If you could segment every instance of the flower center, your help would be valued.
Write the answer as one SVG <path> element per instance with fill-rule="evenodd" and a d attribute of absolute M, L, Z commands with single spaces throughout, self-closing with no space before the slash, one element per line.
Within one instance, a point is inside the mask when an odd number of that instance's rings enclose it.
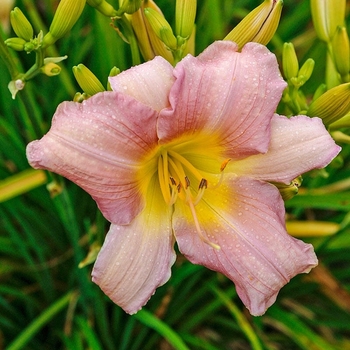
<path fill-rule="evenodd" d="M 169 205 L 173 205 L 178 198 L 185 201 L 191 212 L 198 235 L 204 242 L 216 249 L 221 249 L 218 245 L 210 241 L 203 233 L 200 226 L 196 212 L 195 206 L 199 203 L 202 198 L 205 191 L 208 187 L 208 181 L 195 166 L 182 155 L 175 151 L 167 149 L 162 149 L 159 154 L 158 159 L 158 178 L 161 192 L 165 202 Z M 223 162 L 220 168 L 221 176 L 217 184 L 210 187 L 213 188 L 219 186 L 222 180 L 223 172 L 229 160 L 229 159 Z M 193 182 L 195 186 L 191 186 Z"/>

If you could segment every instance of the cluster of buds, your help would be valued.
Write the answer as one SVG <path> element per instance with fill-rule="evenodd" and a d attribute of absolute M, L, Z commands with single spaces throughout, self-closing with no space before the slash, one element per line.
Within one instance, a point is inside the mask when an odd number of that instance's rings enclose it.
<path fill-rule="evenodd" d="M 349 38 L 345 24 L 346 0 L 325 0 L 321 1 L 317 0 L 311 0 L 311 9 L 312 17 L 316 33 L 320 40 L 324 41 L 327 45 L 329 58 L 332 63 L 332 66 L 329 65 L 327 74 L 328 82 L 327 81 L 328 88 L 335 86 L 339 83 L 346 83 L 350 81 L 349 71 L 350 69 L 350 61 Z"/>
<path fill-rule="evenodd" d="M 289 86 L 285 90 L 283 96 L 283 100 L 289 107 L 293 114 L 305 114 L 308 108 L 306 99 L 300 88 L 308 81 L 312 74 L 315 64 L 314 60 L 310 58 L 305 61 L 303 65 L 299 69 L 299 62 L 295 50 L 293 43 L 285 43 L 283 47 L 282 58 L 282 62 L 283 74 Z"/>

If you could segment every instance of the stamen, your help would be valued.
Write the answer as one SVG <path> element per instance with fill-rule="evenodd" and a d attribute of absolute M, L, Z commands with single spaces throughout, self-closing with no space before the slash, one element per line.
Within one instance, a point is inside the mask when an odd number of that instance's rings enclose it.
<path fill-rule="evenodd" d="M 213 248 L 217 250 L 220 250 L 221 248 L 220 246 L 212 242 L 205 236 L 204 235 L 199 225 L 199 224 L 195 209 L 194 204 L 191 200 L 188 200 L 187 202 L 190 208 L 192 216 L 194 220 L 195 226 L 198 234 L 201 240 L 209 245 Z"/>
<path fill-rule="evenodd" d="M 178 186 L 176 184 L 176 180 L 175 182 L 174 178 L 170 177 L 171 186 L 170 184 L 171 190 L 171 196 L 170 205 L 172 205 L 176 202 L 178 195 Z"/>
<path fill-rule="evenodd" d="M 183 165 L 200 181 L 202 179 L 202 175 L 200 173 L 187 159 L 180 155 L 176 152 L 169 150 L 169 155 L 180 162 Z"/>
<path fill-rule="evenodd" d="M 185 186 L 186 190 L 190 185 L 190 181 L 188 177 L 186 175 L 185 178 L 186 188 Z"/>
<path fill-rule="evenodd" d="M 198 192 L 196 197 L 194 201 L 194 205 L 197 205 L 202 198 L 205 190 L 206 189 L 208 184 L 207 180 L 203 178 L 200 183 L 198 188 Z"/>
<path fill-rule="evenodd" d="M 223 181 L 224 173 L 224 171 L 227 165 L 231 159 L 229 159 L 231 158 L 227 159 L 221 164 L 220 168 L 220 172 L 221 172 L 219 180 L 217 184 L 210 188 L 214 189 L 220 186 Z"/>
<path fill-rule="evenodd" d="M 168 178 L 165 178 L 164 169 L 167 168 L 166 164 L 164 164 L 164 160 L 162 154 L 158 159 L 158 175 L 160 187 L 163 197 L 165 201 L 169 206 L 171 202 L 172 201 L 169 190 L 168 182 Z"/>

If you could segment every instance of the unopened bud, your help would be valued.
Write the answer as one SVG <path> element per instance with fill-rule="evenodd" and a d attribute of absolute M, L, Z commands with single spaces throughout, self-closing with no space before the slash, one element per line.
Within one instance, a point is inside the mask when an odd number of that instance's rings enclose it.
<path fill-rule="evenodd" d="M 61 0 L 58 6 L 51 24 L 48 33 L 44 36 L 42 46 L 45 47 L 51 45 L 59 39 L 68 33 L 79 18 L 85 6 L 86 0 Z"/>
<path fill-rule="evenodd" d="M 105 90 L 102 84 L 98 79 L 87 67 L 82 64 L 77 65 L 79 66 L 74 66 L 73 69 L 73 73 L 79 85 L 85 93 L 86 93 L 91 96 L 99 92 L 101 92 L 105 91 Z"/>
<path fill-rule="evenodd" d="M 297 195 L 302 182 L 302 177 L 298 176 L 296 179 L 292 180 L 290 184 L 277 183 L 273 183 L 278 189 L 281 195 L 283 200 L 286 201 L 292 198 L 296 195 Z"/>
<path fill-rule="evenodd" d="M 264 2 L 248 14 L 223 40 L 229 40 L 237 43 L 240 49 L 248 42 L 257 42 L 266 45 L 272 38 L 278 26 L 281 14 L 283 4 L 283 0 L 265 0 Z"/>
<path fill-rule="evenodd" d="M 294 77 L 297 77 L 299 70 L 299 65 L 294 46 L 292 43 L 285 43 L 283 47 L 282 61 L 283 65 L 283 72 L 286 79 L 290 79 Z"/>
<path fill-rule="evenodd" d="M 156 11 L 151 8 L 145 8 L 144 12 L 147 19 L 151 27 L 160 40 L 163 41 L 166 46 L 175 51 L 177 47 L 177 40 L 173 33 L 172 29 L 170 25 L 163 16 Z"/>
<path fill-rule="evenodd" d="M 120 69 L 114 66 L 110 71 L 109 76 L 109 77 L 113 77 L 119 74 L 120 73 Z M 108 78 L 107 86 L 107 90 L 111 91 L 112 89 Z"/>
<path fill-rule="evenodd" d="M 197 0 L 177 0 L 176 2 L 175 23 L 176 35 L 180 36 L 183 38 L 189 38 L 193 31 L 195 19 L 196 14 Z"/>
<path fill-rule="evenodd" d="M 346 0 L 311 0 L 311 11 L 314 27 L 318 37 L 325 42 L 329 42 L 332 38 L 336 30 L 337 26 L 342 26 L 344 23 L 346 4 Z"/>
<path fill-rule="evenodd" d="M 172 64 L 174 60 L 171 51 L 167 49 L 164 44 L 154 31 L 146 18 L 144 13 L 145 3 L 143 2 L 140 9 L 132 15 L 126 15 L 132 26 L 134 31 L 137 38 L 138 44 L 142 55 L 146 61 L 153 59 L 156 56 L 163 56 L 166 60 Z M 160 15 L 164 17 L 160 9 L 153 0 L 148 0 L 146 4 L 148 8 L 152 8 L 153 10 L 158 12 Z"/>
<path fill-rule="evenodd" d="M 118 16 L 120 16 L 125 13 L 130 14 L 132 14 L 139 10 L 141 6 L 142 0 L 123 0 L 123 2 L 121 6 L 118 10 L 117 12 Z"/>
<path fill-rule="evenodd" d="M 347 114 L 350 110 L 350 83 L 346 83 L 337 86 L 329 90 L 323 94 L 318 98 L 312 102 L 306 114 L 312 117 L 316 116 L 322 119 L 325 125 L 328 125 L 338 120 Z"/>
<path fill-rule="evenodd" d="M 52 62 L 46 64 L 40 69 L 42 73 L 48 76 L 55 76 L 57 75 L 61 72 L 61 68 L 56 64 Z"/>
<path fill-rule="evenodd" d="M 10 38 L 5 40 L 5 44 L 10 48 L 11 48 L 17 51 L 23 51 L 24 49 L 24 47 L 27 42 L 23 38 L 17 37 L 13 37 L 15 38 Z"/>
<path fill-rule="evenodd" d="M 286 227 L 287 231 L 291 236 L 296 237 L 320 237 L 332 235 L 339 231 L 341 228 L 340 224 L 326 221 L 286 221 Z"/>
<path fill-rule="evenodd" d="M 309 80 L 313 72 L 315 61 L 312 59 L 310 58 L 306 60 L 300 69 L 298 75 L 298 84 L 301 86 L 305 84 L 305 82 Z"/>
<path fill-rule="evenodd" d="M 87 4 L 92 7 L 94 8 L 104 15 L 108 17 L 115 17 L 117 14 L 117 12 L 111 4 L 104 0 L 87 0 Z"/>
<path fill-rule="evenodd" d="M 30 23 L 21 10 L 17 7 L 15 7 L 13 11 L 11 11 L 10 15 L 10 19 L 12 27 L 17 36 L 27 41 L 30 41 L 33 37 L 34 34 L 32 25 Z"/>
<path fill-rule="evenodd" d="M 337 70 L 340 74 L 343 79 L 348 80 L 349 74 L 349 63 L 350 58 L 349 39 L 347 32 L 346 27 L 342 26 L 338 26 L 332 40 L 332 43 L 334 62 Z"/>

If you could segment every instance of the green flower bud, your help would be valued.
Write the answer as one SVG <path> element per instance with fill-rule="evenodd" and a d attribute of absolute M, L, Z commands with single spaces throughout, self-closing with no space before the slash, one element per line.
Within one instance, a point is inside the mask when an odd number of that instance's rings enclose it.
<path fill-rule="evenodd" d="M 309 80 L 312 74 L 314 68 L 315 62 L 313 59 L 310 58 L 306 60 L 300 69 L 298 75 L 298 80 L 299 86 L 301 86 L 305 84 L 305 82 Z"/>
<path fill-rule="evenodd" d="M 266 45 L 272 38 L 278 26 L 283 4 L 283 0 L 265 0 L 264 2 L 248 14 L 223 40 L 229 40 L 237 43 L 240 49 L 248 42 L 257 42 Z"/>
<path fill-rule="evenodd" d="M 59 39 L 68 33 L 79 18 L 85 6 L 86 0 L 61 0 L 58 6 L 48 32 L 43 39 L 42 46 L 45 47 L 51 45 Z"/>
<path fill-rule="evenodd" d="M 155 33 L 164 43 L 168 47 L 173 50 L 176 50 L 177 46 L 177 40 L 173 33 L 172 29 L 170 25 L 163 16 L 156 11 L 151 8 L 145 8 L 144 12 L 147 19 L 151 27 Z"/>
<path fill-rule="evenodd" d="M 349 46 L 349 38 L 347 32 L 346 27 L 342 26 L 338 26 L 332 40 L 332 44 L 334 60 L 335 65 L 337 70 L 341 76 L 344 80 L 348 80 L 349 76 L 350 51 Z"/>
<path fill-rule="evenodd" d="M 335 33 L 337 26 L 342 26 L 344 23 L 346 4 L 346 0 L 311 0 L 311 12 L 314 26 L 317 34 L 320 39 L 326 42 L 330 41 Z"/>
<path fill-rule="evenodd" d="M 333 235 L 338 232 L 341 228 L 341 224 L 325 221 L 286 221 L 286 227 L 287 231 L 291 236 L 296 237 L 321 237 Z"/>
<path fill-rule="evenodd" d="M 99 92 L 101 92 L 105 91 L 105 90 L 102 84 L 98 79 L 87 67 L 82 64 L 77 65 L 79 66 L 74 66 L 73 69 L 73 73 L 79 85 L 85 93 L 91 96 Z"/>
<path fill-rule="evenodd" d="M 120 8 L 118 9 L 117 14 L 119 16 L 120 16 L 125 13 L 130 14 L 132 14 L 139 10 L 141 6 L 142 0 L 123 0 L 123 2 Z"/>
<path fill-rule="evenodd" d="M 348 135 L 340 131 L 335 131 L 330 133 L 335 142 L 338 143 L 343 143 L 350 144 L 350 135 Z"/>
<path fill-rule="evenodd" d="M 312 102 L 308 110 L 307 115 L 320 117 L 323 121 L 326 126 L 338 120 L 347 114 L 350 110 L 350 83 L 346 83 L 337 86 L 329 90 L 323 94 L 318 98 Z"/>
<path fill-rule="evenodd" d="M 314 101 L 327 91 L 327 87 L 326 84 L 320 84 L 317 88 L 313 96 L 312 102 Z"/>
<path fill-rule="evenodd" d="M 27 41 L 30 41 L 33 37 L 34 34 L 32 25 L 30 23 L 21 10 L 17 7 L 15 7 L 15 8 L 10 14 L 10 19 L 12 27 L 17 36 Z"/>
<path fill-rule="evenodd" d="M 104 0 L 87 0 L 87 4 L 92 7 L 95 8 L 104 15 L 108 17 L 115 17 L 117 14 L 117 12 L 111 4 Z"/>
<path fill-rule="evenodd" d="M 120 69 L 114 66 L 110 71 L 109 76 L 109 77 L 113 77 L 119 74 L 120 73 Z M 107 86 L 107 90 L 110 91 L 112 90 L 109 80 L 108 79 Z"/>
<path fill-rule="evenodd" d="M 291 43 L 285 43 L 283 47 L 282 59 L 283 71 L 284 75 L 286 79 L 290 79 L 294 77 L 297 77 L 299 70 L 299 65 L 297 57 L 295 52 L 294 45 Z"/>
<path fill-rule="evenodd" d="M 176 34 L 184 38 L 188 38 L 191 34 L 193 30 L 194 26 L 195 18 L 196 14 L 197 0 L 177 0 L 176 3 L 175 22 Z"/>
<path fill-rule="evenodd" d="M 276 186 L 278 189 L 284 201 L 288 200 L 292 198 L 296 195 L 297 195 L 302 182 L 302 177 L 300 176 L 293 180 L 292 180 L 290 184 L 277 183 L 273 182 L 272 184 Z"/>
<path fill-rule="evenodd" d="M 126 15 L 132 26 L 135 34 L 137 38 L 138 44 L 142 55 L 146 61 L 153 59 L 156 56 L 160 56 L 164 57 L 167 61 L 173 64 L 174 59 L 172 54 L 170 50 L 168 50 L 164 44 L 156 34 L 149 23 L 145 16 L 144 10 L 145 6 L 152 9 L 157 12 L 164 17 L 160 9 L 153 0 L 148 0 L 147 3 L 143 2 L 140 9 L 136 12 L 131 15 Z"/>
<path fill-rule="evenodd" d="M 10 38 L 6 40 L 5 39 L 5 44 L 9 47 L 17 51 L 23 51 L 24 49 L 24 47 L 27 42 L 23 38 L 17 37 L 13 37 L 15 38 Z"/>

